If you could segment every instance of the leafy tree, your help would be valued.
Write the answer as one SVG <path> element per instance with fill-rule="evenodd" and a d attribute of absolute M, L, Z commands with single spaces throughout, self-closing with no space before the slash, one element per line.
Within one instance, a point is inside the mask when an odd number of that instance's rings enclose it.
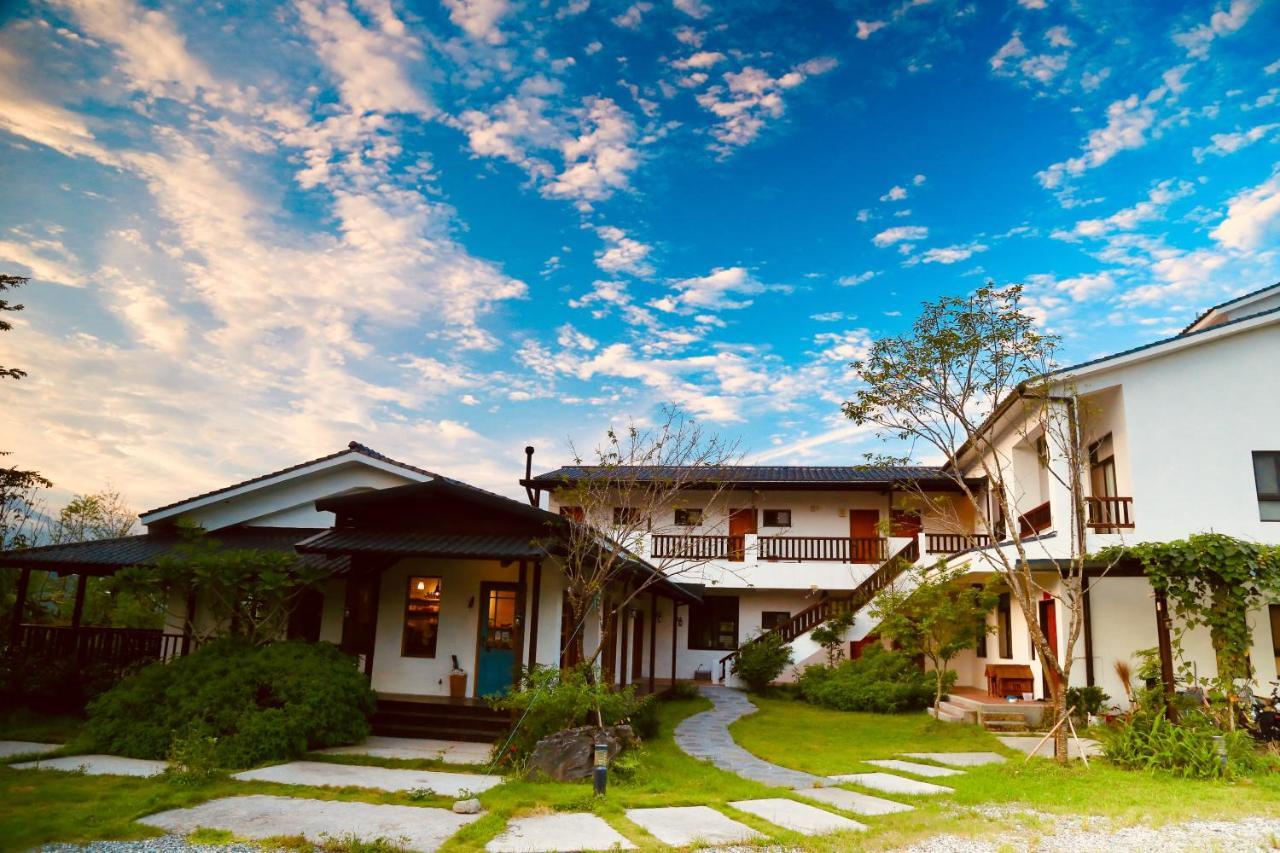
<path fill-rule="evenodd" d="M 853 626 L 855 615 L 852 611 L 847 609 L 840 611 L 815 628 L 810 633 L 812 640 L 822 646 L 826 653 L 827 667 L 833 667 L 844 658 L 844 638 L 848 630 Z"/>
<path fill-rule="evenodd" d="M 963 583 L 964 569 L 949 568 L 943 562 L 936 567 L 916 568 L 906 583 L 895 583 L 881 591 L 873 603 L 871 614 L 880 620 L 877 630 L 880 635 L 897 643 L 901 650 L 909 654 L 922 656 L 932 664 L 935 680 L 934 708 L 938 710 L 945 690 L 948 663 L 959 653 L 973 646 L 976 638 L 995 629 L 986 623 L 986 615 L 998 603 L 998 595 L 987 586 L 970 586 Z"/>
<path fill-rule="evenodd" d="M 254 549 L 223 549 L 216 538 L 197 528 L 186 528 L 184 541 L 147 567 L 129 567 L 113 577 L 112 592 L 136 594 L 162 613 L 167 608 L 182 606 L 181 618 L 185 618 L 185 602 L 194 594 L 207 618 L 194 627 L 194 635 L 200 640 L 221 636 L 261 645 L 284 637 L 290 615 L 300 596 L 323 580 L 326 574 L 292 554 Z"/>
<path fill-rule="evenodd" d="M 25 306 L 21 304 L 14 304 L 2 296 L 6 291 L 13 290 L 27 283 L 29 278 L 14 275 L 0 274 L 0 312 L 15 312 L 23 310 Z M 20 379 L 26 375 L 25 371 L 12 367 L 5 367 L 0 364 L 0 378 Z M 0 313 L 0 332 L 12 330 L 12 324 L 4 319 Z"/>
<path fill-rule="evenodd" d="M 767 632 L 759 637 L 743 645 L 739 653 L 734 659 L 732 665 L 732 673 L 744 681 L 752 691 L 761 692 L 771 685 L 793 661 L 793 649 L 777 632 Z"/>
<path fill-rule="evenodd" d="M 131 534 L 137 522 L 137 514 L 130 508 L 117 490 L 108 487 L 98 492 L 74 496 L 61 511 L 50 527 L 49 542 L 56 544 L 123 537 Z"/>

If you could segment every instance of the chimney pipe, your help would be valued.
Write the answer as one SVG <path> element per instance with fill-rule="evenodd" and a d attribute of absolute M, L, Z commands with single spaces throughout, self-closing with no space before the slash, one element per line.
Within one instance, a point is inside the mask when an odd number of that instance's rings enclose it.
<path fill-rule="evenodd" d="M 535 448 L 531 445 L 525 447 L 526 462 L 525 471 L 526 493 L 531 506 L 537 507 L 541 496 L 528 484 L 531 480 L 532 476 L 532 461 Z"/>

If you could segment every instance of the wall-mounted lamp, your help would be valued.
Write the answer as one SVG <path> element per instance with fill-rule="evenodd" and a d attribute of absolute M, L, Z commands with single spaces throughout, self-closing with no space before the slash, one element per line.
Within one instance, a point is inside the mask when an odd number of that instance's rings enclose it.
<path fill-rule="evenodd" d="M 475 604 L 475 596 L 471 596 L 468 601 L 467 605 L 468 609 L 472 609 Z"/>

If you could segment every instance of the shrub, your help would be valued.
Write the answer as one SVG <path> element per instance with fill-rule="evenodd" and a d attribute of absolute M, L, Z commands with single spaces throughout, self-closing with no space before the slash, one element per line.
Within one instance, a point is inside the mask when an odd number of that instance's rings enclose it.
<path fill-rule="evenodd" d="M 759 638 L 742 646 L 732 663 L 732 673 L 744 681 L 752 691 L 759 692 L 767 688 L 793 660 L 793 649 L 779 634 L 770 632 L 765 634 Z"/>
<path fill-rule="evenodd" d="M 702 695 L 697 685 L 687 682 L 677 682 L 671 686 L 666 693 L 664 698 L 671 701 L 688 700 L 692 700 L 702 698 Z"/>
<path fill-rule="evenodd" d="M 587 663 L 562 671 L 554 667 L 539 666 L 525 672 L 519 689 L 490 701 L 494 708 L 515 712 L 516 722 L 514 732 L 498 744 L 504 750 L 497 758 L 499 764 L 511 767 L 521 766 L 542 738 L 559 731 L 585 725 L 595 725 L 597 708 L 604 727 L 640 718 L 639 724 L 656 734 L 657 720 L 655 714 L 651 726 L 645 718 L 647 701 L 636 697 L 633 686 L 616 691 L 609 685 L 601 683 Z"/>
<path fill-rule="evenodd" d="M 100 664 L 80 665 L 73 654 L 65 656 L 16 654 L 0 654 L 0 708 L 25 707 L 47 713 L 82 713 L 88 702 L 120 682 L 124 673 L 132 670 Z"/>
<path fill-rule="evenodd" d="M 808 702 L 840 710 L 891 713 L 923 709 L 932 705 L 935 688 L 934 674 L 924 672 L 911 658 L 900 652 L 886 650 L 878 646 L 869 646 L 859 659 L 842 663 L 834 667 L 808 667 L 799 678 L 800 696 Z M 955 673 L 948 673 L 947 687 L 954 683 Z"/>
<path fill-rule="evenodd" d="M 358 742 L 369 734 L 368 718 L 376 698 L 351 658 L 328 643 L 283 642 L 256 647 L 224 639 L 204 646 L 190 656 L 148 666 L 90 703 L 86 734 L 95 749 L 132 757 L 157 759 L 167 757 L 175 745 L 175 733 L 188 738 L 216 738 L 213 752 L 218 767 L 241 768 L 268 761 L 294 758 L 310 749 Z"/>
<path fill-rule="evenodd" d="M 1204 718 L 1190 717 L 1185 724 L 1172 724 L 1162 713 L 1150 714 L 1137 714 L 1131 721 L 1106 728 L 1102 733 L 1104 754 L 1110 761 L 1129 769 L 1168 773 L 1185 778 L 1211 779 L 1228 778 L 1255 768 L 1259 762 L 1250 737 L 1243 731 L 1224 732 L 1207 723 Z M 1214 737 L 1222 737 L 1227 759 L 1224 766 Z"/>

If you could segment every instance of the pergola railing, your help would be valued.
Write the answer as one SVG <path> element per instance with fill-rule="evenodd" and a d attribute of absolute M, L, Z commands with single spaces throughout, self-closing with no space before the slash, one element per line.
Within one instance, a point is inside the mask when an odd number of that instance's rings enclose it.
<path fill-rule="evenodd" d="M 1133 497 L 1090 496 L 1085 498 L 1087 513 L 1087 526 L 1096 532 L 1114 532 L 1120 529 L 1131 529 L 1135 527 L 1132 509 Z"/>
<path fill-rule="evenodd" d="M 932 554 L 954 554 L 969 550 L 990 547 L 992 539 L 989 534 L 931 533 L 925 532 L 925 552 Z"/>
<path fill-rule="evenodd" d="M 789 536 L 763 537 L 758 538 L 757 547 L 760 559 L 770 561 L 814 561 L 875 564 L 883 561 L 887 555 L 887 539 L 880 537 Z"/>
<path fill-rule="evenodd" d="M 30 657 L 63 660 L 74 660 L 81 665 L 105 665 L 117 668 L 123 668 L 141 661 L 167 660 L 190 652 L 193 640 L 181 634 L 166 633 L 161 629 L 140 629 L 80 626 L 82 627 L 21 624 L 14 633 L 10 652 Z"/>

